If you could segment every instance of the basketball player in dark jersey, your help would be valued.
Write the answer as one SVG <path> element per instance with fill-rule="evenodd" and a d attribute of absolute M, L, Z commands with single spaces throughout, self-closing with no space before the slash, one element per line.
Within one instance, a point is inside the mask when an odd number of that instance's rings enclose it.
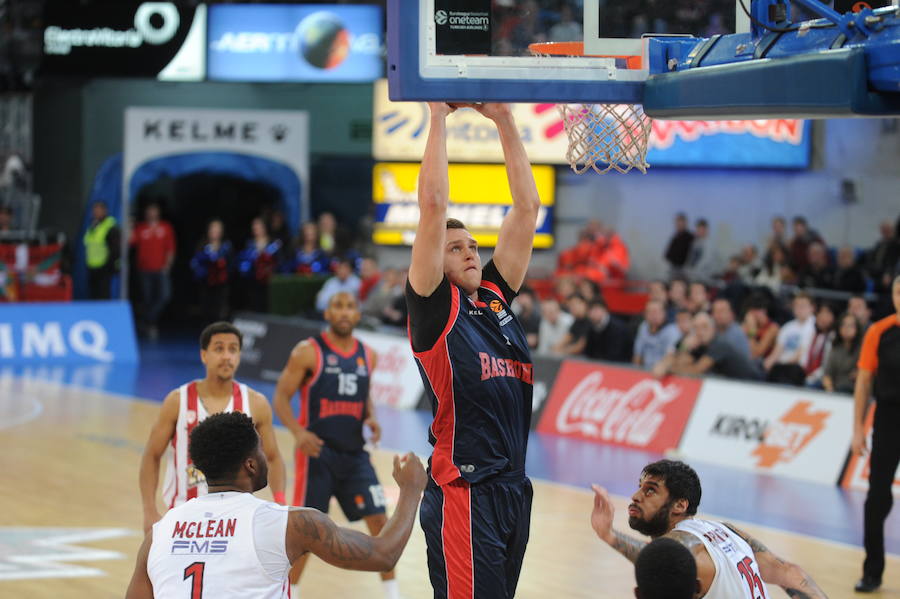
<path fill-rule="evenodd" d="M 430 577 L 435 599 L 502 599 L 514 597 L 529 534 L 532 488 L 525 474 L 525 458 L 532 407 L 532 363 L 525 333 L 509 306 L 524 280 L 530 261 L 540 203 L 528 158 L 507 104 L 484 104 L 471 106 L 497 125 L 513 203 L 502 223 L 493 257 L 483 268 L 476 242 L 461 222 L 447 218 L 449 190 L 445 119 L 459 106 L 431 102 L 430 129 L 419 177 L 418 196 L 420 214 L 406 290 L 410 340 L 427 393 L 432 401 L 434 420 L 428 437 L 434 448 L 429 464 L 430 479 L 419 515 L 426 538 Z"/>
<path fill-rule="evenodd" d="M 349 521 L 364 520 L 373 535 L 377 535 L 386 522 L 384 494 L 364 446 L 363 425 L 371 428 L 373 444 L 380 440 L 380 430 L 369 392 L 370 376 L 376 365 L 376 355 L 352 335 L 361 315 L 357 299 L 351 293 L 339 292 L 332 297 L 323 315 L 329 326 L 322 333 L 301 342 L 295 347 L 279 379 L 274 396 L 275 411 L 296 439 L 296 477 L 293 504 L 317 509 L 327 514 L 331 497 L 335 496 Z M 381 573 L 386 599 L 399 599 L 394 571 Z M 305 564 L 305 557 L 293 566 L 291 573 L 292 583 L 296 584 Z M 299 419 L 294 413 L 290 400 L 299 388 L 301 393 Z"/>

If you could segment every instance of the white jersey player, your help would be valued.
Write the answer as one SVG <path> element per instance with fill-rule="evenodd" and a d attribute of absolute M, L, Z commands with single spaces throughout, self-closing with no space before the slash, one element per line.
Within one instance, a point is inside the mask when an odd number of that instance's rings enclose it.
<path fill-rule="evenodd" d="M 209 415 L 221 412 L 238 411 L 252 417 L 261 438 L 268 462 L 272 466 L 271 490 L 276 501 L 284 504 L 285 467 L 274 436 L 271 407 L 263 395 L 234 380 L 234 375 L 240 363 L 242 340 L 241 332 L 229 322 L 216 322 L 205 328 L 200 336 L 200 357 L 206 371 L 205 378 L 182 386 L 168 394 L 164 401 L 145 447 L 140 469 L 140 487 L 143 506 L 145 533 L 160 518 L 157 503 L 160 463 L 164 455 L 168 452 L 166 476 L 163 493 L 166 510 L 206 493 L 206 480 L 191 461 L 188 449 L 188 440 L 192 430 Z"/>
<path fill-rule="evenodd" d="M 236 411 L 211 415 L 191 432 L 189 451 L 193 463 L 205 476 L 210 492 L 169 510 L 151 529 L 140 548 L 134 573 L 125 599 L 204 598 L 229 599 L 287 599 L 290 595 L 288 572 L 291 564 L 307 552 L 314 553 L 328 563 L 346 569 L 385 571 L 394 567 L 409 538 L 427 476 L 421 462 L 412 454 L 394 459 L 394 477 L 401 491 L 394 514 L 376 537 L 337 527 L 325 514 L 311 508 L 288 508 L 256 498 L 251 494 L 267 485 L 268 467 L 254 423 L 243 413 Z"/>
<path fill-rule="evenodd" d="M 699 596 L 711 599 L 767 599 L 769 595 L 765 583 L 781 586 L 790 597 L 824 599 L 826 595 L 803 569 L 776 556 L 757 540 L 729 524 L 708 521 L 695 518 L 701 495 L 700 479 L 691 467 L 679 461 L 663 460 L 645 466 L 640 478 L 638 491 L 633 495 L 628 509 L 629 527 L 652 538 L 667 537 L 674 539 L 689 549 L 696 560 Z M 594 485 L 595 501 L 591 519 L 593 528 L 600 538 L 633 562 L 647 543 L 612 529 L 613 507 L 605 488 Z M 642 589 L 641 599 L 654 599 L 654 595 Z"/>

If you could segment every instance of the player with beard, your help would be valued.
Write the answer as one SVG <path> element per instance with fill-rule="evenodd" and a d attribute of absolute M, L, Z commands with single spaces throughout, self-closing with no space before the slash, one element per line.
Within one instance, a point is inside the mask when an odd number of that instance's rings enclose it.
<path fill-rule="evenodd" d="M 680 461 L 662 460 L 647 465 L 642 472 L 637 490 L 628 509 L 630 528 L 654 539 L 665 537 L 678 541 L 690 550 L 696 561 L 701 596 L 710 599 L 764 599 L 769 596 L 764 582 L 781 586 L 790 597 L 806 599 L 821 599 L 827 596 L 801 567 L 781 559 L 753 537 L 730 524 L 703 520 L 695 517 L 701 496 L 700 479 L 691 467 Z M 599 537 L 634 563 L 646 543 L 617 531 L 612 527 L 614 508 L 605 489 L 594 484 L 595 500 L 591 520 L 592 526 Z"/>
<path fill-rule="evenodd" d="M 294 435 L 296 442 L 296 477 L 293 504 L 317 509 L 327 514 L 332 496 L 336 497 L 345 515 L 351 522 L 363 519 L 373 535 L 377 535 L 386 522 L 384 493 L 364 446 L 363 425 L 371 428 L 373 444 L 380 440 L 380 429 L 370 395 L 371 375 L 376 366 L 376 355 L 352 334 L 362 315 L 356 297 L 348 292 L 338 292 L 330 298 L 324 316 L 328 324 L 327 330 L 298 344 L 294 349 L 279 379 L 274 396 L 274 405 L 279 418 Z M 400 598 L 393 570 L 381 573 L 385 597 L 391 599 Z M 307 558 L 301 558 L 291 571 L 291 581 L 297 584 Z M 299 388 L 301 393 L 299 419 L 294 412 L 290 400 Z"/>
<path fill-rule="evenodd" d="M 268 466 L 253 421 L 241 412 L 215 414 L 198 425 L 190 435 L 190 457 L 206 478 L 209 492 L 169 511 L 147 534 L 139 551 L 133 576 L 125 599 L 143 599 L 179 597 L 229 599 L 290 599 L 287 575 L 290 565 L 309 552 L 340 568 L 373 571 L 389 570 L 396 563 L 409 539 L 426 476 L 422 463 L 412 454 L 394 458 L 393 476 L 401 491 L 395 512 L 377 537 L 338 527 L 325 515 L 314 509 L 287 508 L 256 498 L 251 494 L 267 486 Z"/>

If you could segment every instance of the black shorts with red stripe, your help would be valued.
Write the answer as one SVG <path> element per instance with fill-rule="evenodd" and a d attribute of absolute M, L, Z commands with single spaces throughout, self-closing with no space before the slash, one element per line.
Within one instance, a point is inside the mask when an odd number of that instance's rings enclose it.
<path fill-rule="evenodd" d="M 473 485 L 461 478 L 439 487 L 432 479 L 426 488 L 420 510 L 420 521 L 426 537 L 428 566 L 435 599 L 505 599 L 514 597 L 529 535 L 533 491 L 530 480 L 521 471 L 497 475 Z"/>
<path fill-rule="evenodd" d="M 385 513 L 386 500 L 383 489 L 378 480 L 367 451 L 339 451 L 326 445 L 322 447 L 319 458 L 310 458 L 298 451 L 296 455 L 297 460 L 294 505 L 314 508 L 328 514 L 331 497 L 336 497 L 345 516 L 352 522 L 373 515 Z"/>

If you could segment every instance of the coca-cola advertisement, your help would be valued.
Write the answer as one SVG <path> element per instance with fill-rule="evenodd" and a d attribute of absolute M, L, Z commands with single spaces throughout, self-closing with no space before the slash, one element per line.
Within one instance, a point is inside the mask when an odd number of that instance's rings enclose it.
<path fill-rule="evenodd" d="M 536 431 L 601 443 L 616 445 L 661 453 L 677 447 L 691 413 L 701 386 L 701 380 L 672 377 L 659 380 L 642 371 L 589 362 L 568 360 L 563 363 Z"/>

